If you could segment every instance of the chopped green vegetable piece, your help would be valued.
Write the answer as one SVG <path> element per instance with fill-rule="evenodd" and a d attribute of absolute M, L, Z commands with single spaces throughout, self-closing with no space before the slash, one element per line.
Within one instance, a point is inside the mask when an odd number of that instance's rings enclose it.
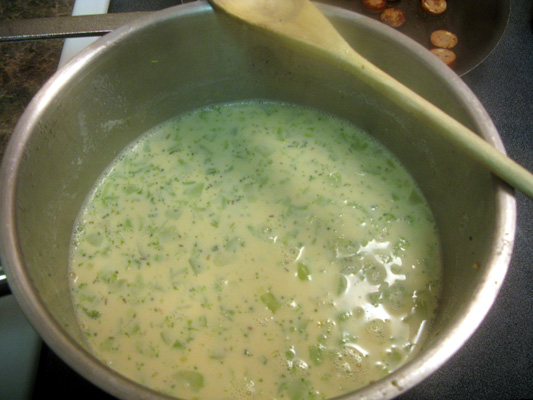
<path fill-rule="evenodd" d="M 309 357 L 312 362 L 316 365 L 320 365 L 323 361 L 324 351 L 324 347 L 319 344 L 315 344 L 317 345 L 313 345 L 309 346 Z"/>
<path fill-rule="evenodd" d="M 324 197 L 324 196 L 321 195 L 316 197 L 315 203 L 319 206 L 325 206 L 333 203 L 333 201 L 329 198 Z"/>
<path fill-rule="evenodd" d="M 204 270 L 204 266 L 197 258 L 191 257 L 188 262 L 192 269 L 194 274 L 197 275 L 203 271 Z"/>
<path fill-rule="evenodd" d="M 409 308 L 414 305 L 414 301 L 412 297 L 412 293 L 407 290 L 406 286 L 403 283 L 397 282 L 392 285 L 383 291 L 383 296 L 382 302 L 386 309 L 390 312 L 395 312 L 404 309 Z"/>
<path fill-rule="evenodd" d="M 203 183 L 190 182 L 186 182 L 186 187 L 184 191 L 184 194 L 194 198 L 199 198 L 201 195 L 203 191 L 204 185 Z"/>
<path fill-rule="evenodd" d="M 303 263 L 299 263 L 297 267 L 297 274 L 298 278 L 302 281 L 307 281 L 311 279 L 309 268 L 304 264 Z"/>
<path fill-rule="evenodd" d="M 191 389 L 193 392 L 197 392 L 201 390 L 204 386 L 204 377 L 200 372 L 194 371 L 184 370 L 186 371 L 180 371 L 175 374 L 175 379 L 182 385 L 186 387 Z"/>
<path fill-rule="evenodd" d="M 117 351 L 119 348 L 114 337 L 108 337 L 101 342 L 99 348 L 102 352 L 110 352 Z"/>
<path fill-rule="evenodd" d="M 171 220 L 177 219 L 181 216 L 182 212 L 182 210 L 178 209 L 169 209 L 165 211 L 165 216 L 169 219 L 173 219 Z"/>
<path fill-rule="evenodd" d="M 337 291 L 337 295 L 341 295 L 346 293 L 348 286 L 348 280 L 346 276 L 345 275 L 341 275 L 339 278 L 338 282 Z"/>
<path fill-rule="evenodd" d="M 90 318 L 95 319 L 99 318 L 101 315 L 101 313 L 96 310 L 89 310 L 86 308 L 82 308 L 85 314 L 90 317 Z"/>
<path fill-rule="evenodd" d="M 312 399 L 316 398 L 312 385 L 307 379 L 302 378 L 298 378 L 283 383 L 280 387 L 280 392 L 286 392 L 290 400 L 305 400 Z"/>
<path fill-rule="evenodd" d="M 261 295 L 260 298 L 263 303 L 269 309 L 274 313 L 280 309 L 282 305 L 276 298 L 272 293 L 268 292 Z"/>
<path fill-rule="evenodd" d="M 185 348 L 185 344 L 182 342 L 178 340 L 177 340 L 172 344 L 172 348 L 179 349 L 180 349 L 180 350 Z"/>
<path fill-rule="evenodd" d="M 133 184 L 129 184 L 123 187 L 123 191 L 127 194 L 131 194 L 136 192 L 140 192 L 141 189 L 137 186 Z"/>
<path fill-rule="evenodd" d="M 379 285 L 384 281 L 387 276 L 387 272 L 384 266 L 376 263 L 371 263 L 373 264 L 368 264 L 363 267 L 363 272 L 367 281 L 373 285 Z"/>
<path fill-rule="evenodd" d="M 103 241 L 103 236 L 99 233 L 101 232 L 92 232 L 94 233 L 87 234 L 86 237 L 87 242 L 88 242 L 95 247 L 97 247 L 101 245 Z"/>
<path fill-rule="evenodd" d="M 340 173 L 338 172 L 333 172 L 326 176 L 326 179 L 329 184 L 335 187 L 339 187 L 342 183 L 342 177 Z"/>
<path fill-rule="evenodd" d="M 352 315 L 353 314 L 349 311 L 345 311 L 338 314 L 336 318 L 338 322 L 344 322 L 348 320 Z"/>
<path fill-rule="evenodd" d="M 423 201 L 422 197 L 421 197 L 415 189 L 414 188 L 409 197 L 409 202 L 412 204 L 421 204 Z"/>

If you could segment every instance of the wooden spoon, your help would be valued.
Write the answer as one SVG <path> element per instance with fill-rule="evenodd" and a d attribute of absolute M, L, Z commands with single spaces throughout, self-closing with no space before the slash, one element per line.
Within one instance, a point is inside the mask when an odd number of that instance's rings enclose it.
<path fill-rule="evenodd" d="M 296 42 L 328 58 L 388 97 L 407 111 L 426 123 L 450 141 L 515 188 L 521 191 L 529 197 L 533 199 L 533 175 L 524 168 L 493 147 L 472 131 L 437 107 L 408 88 L 374 65 L 354 50 L 343 38 L 324 15 L 308 0 L 210 0 L 214 6 L 247 23 Z"/>

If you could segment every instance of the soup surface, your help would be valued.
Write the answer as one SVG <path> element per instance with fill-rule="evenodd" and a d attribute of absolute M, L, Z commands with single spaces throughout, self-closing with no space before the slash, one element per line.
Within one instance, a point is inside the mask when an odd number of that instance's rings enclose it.
<path fill-rule="evenodd" d="M 153 129 L 125 150 L 100 178 L 75 224 L 71 254 L 71 289 L 81 328 L 95 354 L 111 367 L 134 380 L 162 392 L 186 399 L 324 399 L 351 391 L 386 375 L 414 354 L 437 304 L 441 269 L 439 244 L 433 217 L 414 181 L 396 159 L 373 139 L 345 121 L 319 111 L 288 104 L 265 102 L 251 102 L 213 106 L 182 115 Z"/>

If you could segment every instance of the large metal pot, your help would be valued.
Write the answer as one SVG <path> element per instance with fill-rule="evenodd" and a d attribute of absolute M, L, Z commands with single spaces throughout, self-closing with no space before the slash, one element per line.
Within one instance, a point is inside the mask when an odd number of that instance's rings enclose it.
<path fill-rule="evenodd" d="M 0 186 L 1 248 L 10 286 L 26 315 L 49 346 L 77 372 L 110 393 L 122 399 L 166 398 L 115 373 L 91 355 L 78 328 L 70 298 L 67 267 L 72 223 L 96 178 L 124 146 L 151 127 L 182 112 L 211 103 L 256 98 L 268 98 L 315 106 L 348 119 L 378 138 L 403 162 L 418 182 L 432 208 L 440 231 L 444 260 L 442 297 L 435 321 L 420 354 L 391 375 L 343 399 L 390 399 L 421 381 L 438 368 L 462 346 L 478 326 L 493 303 L 508 268 L 515 232 L 515 201 L 509 188 L 410 115 L 343 71 L 310 56 L 280 45 L 275 38 L 256 32 L 222 14 L 214 12 L 206 1 L 160 11 L 103 37 L 60 71 L 42 88 L 19 121 L 3 161 Z M 328 6 L 320 6 L 351 44 L 365 56 L 476 131 L 496 147 L 503 150 L 499 135 L 479 101 L 458 77 L 421 46 L 380 23 L 354 13 Z"/>

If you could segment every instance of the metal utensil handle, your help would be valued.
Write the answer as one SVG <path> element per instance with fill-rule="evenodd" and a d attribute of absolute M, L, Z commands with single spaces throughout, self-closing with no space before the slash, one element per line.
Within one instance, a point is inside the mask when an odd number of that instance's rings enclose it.
<path fill-rule="evenodd" d="M 150 12 L 128 12 L 126 13 L 113 13 L 105 14 L 42 18 L 19 20 L 6 20 L 0 21 L 0 42 L 33 40 L 42 39 L 60 39 L 76 37 L 101 36 Z"/>

